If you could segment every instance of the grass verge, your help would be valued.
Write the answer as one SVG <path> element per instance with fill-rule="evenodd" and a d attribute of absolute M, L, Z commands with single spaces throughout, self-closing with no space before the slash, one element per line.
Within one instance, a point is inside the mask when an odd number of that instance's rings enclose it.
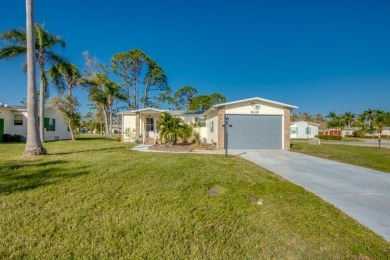
<path fill-rule="evenodd" d="M 64 141 L 45 143 L 49 155 L 25 160 L 21 156 L 24 144 L 0 144 L 0 258 L 109 258 L 266 259 L 272 258 L 285 259 L 333 259 L 358 258 L 385 259 L 390 253 L 390 246 L 387 242 L 340 211 L 307 191 L 251 163 L 239 158 L 214 155 L 143 153 L 131 151 L 127 144 L 97 138 L 74 141 Z M 219 195 L 210 195 L 207 191 L 212 188 L 218 190 Z M 262 199 L 263 205 L 254 205 L 255 199 Z"/>
<path fill-rule="evenodd" d="M 380 149 L 373 147 L 356 146 L 338 145 L 333 145 L 328 143 L 324 145 L 310 145 L 302 143 L 293 143 L 291 149 L 293 151 L 298 152 L 306 154 L 338 161 L 356 165 L 365 167 L 385 172 L 390 173 L 390 149 Z"/>

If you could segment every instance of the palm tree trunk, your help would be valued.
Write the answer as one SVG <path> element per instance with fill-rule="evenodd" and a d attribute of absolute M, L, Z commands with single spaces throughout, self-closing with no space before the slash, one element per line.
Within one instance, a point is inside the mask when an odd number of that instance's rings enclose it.
<path fill-rule="evenodd" d="M 109 130 L 108 127 L 108 118 L 107 111 L 105 106 L 103 106 L 103 112 L 105 120 L 105 135 L 106 137 Z"/>
<path fill-rule="evenodd" d="M 69 121 L 68 125 L 71 136 L 71 140 L 74 140 L 74 136 L 72 126 L 71 128 L 71 124 Z"/>
<path fill-rule="evenodd" d="M 27 44 L 27 111 L 28 115 L 27 136 L 26 147 L 24 152 L 24 156 L 42 155 L 47 153 L 46 149 L 42 146 L 42 142 L 39 138 L 38 115 L 38 111 L 36 91 L 35 64 L 34 24 L 34 0 L 26 0 L 26 22 Z"/>
<path fill-rule="evenodd" d="M 39 119 L 40 117 L 39 124 L 39 129 L 41 142 L 45 142 L 44 135 L 44 113 L 45 95 L 45 86 L 43 72 L 44 74 L 44 69 L 41 65 L 40 68 L 40 91 L 39 110 Z"/>
<path fill-rule="evenodd" d="M 112 117 L 112 101 L 109 105 L 109 136 L 111 139 L 112 135 L 112 120 L 113 122 Z"/>

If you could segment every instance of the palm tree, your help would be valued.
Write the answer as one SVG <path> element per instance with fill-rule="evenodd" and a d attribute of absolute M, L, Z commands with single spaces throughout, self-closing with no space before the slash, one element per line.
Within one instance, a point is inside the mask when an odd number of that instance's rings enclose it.
<path fill-rule="evenodd" d="M 363 115 L 368 122 L 368 126 L 372 126 L 372 122 L 373 122 L 376 111 L 369 108 L 363 112 Z"/>
<path fill-rule="evenodd" d="M 60 36 L 56 36 L 47 31 L 39 24 L 35 24 L 34 28 L 35 40 L 35 59 L 39 66 L 40 70 L 40 81 L 39 114 L 40 119 L 39 122 L 40 126 L 39 128 L 41 141 L 44 141 L 44 110 L 45 98 L 48 92 L 48 83 L 45 68 L 46 63 L 53 65 L 60 63 L 65 62 L 64 58 L 53 51 L 53 49 L 59 44 L 63 49 L 65 46 L 65 42 Z M 0 48 L 0 59 L 11 59 L 26 54 L 27 52 L 26 30 L 22 29 L 11 29 L 0 34 L 0 39 L 10 42 L 12 45 Z"/>
<path fill-rule="evenodd" d="M 72 96 L 72 90 L 76 87 L 83 84 L 84 83 L 84 79 L 78 69 L 74 64 L 64 63 L 59 63 L 48 70 L 48 73 L 51 79 L 57 88 L 59 94 L 62 95 L 67 90 L 67 94 Z"/>
<path fill-rule="evenodd" d="M 185 123 L 181 118 L 175 117 L 168 113 L 169 112 L 164 112 L 160 117 L 158 121 L 159 132 L 160 138 L 161 141 L 166 140 L 170 146 L 176 144 L 178 137 L 185 138 L 189 137 L 188 134 L 192 132 L 192 128 Z"/>
<path fill-rule="evenodd" d="M 58 89 L 59 97 L 55 97 L 49 100 L 49 104 L 59 110 L 68 124 L 71 135 L 72 140 L 75 140 L 75 135 L 77 130 L 80 126 L 81 115 L 78 111 L 79 103 L 76 97 L 72 97 L 72 90 L 79 85 L 83 84 L 84 80 L 76 66 L 72 64 L 66 63 L 59 63 L 48 70 L 48 73 L 52 81 Z M 65 90 L 67 92 L 64 98 L 61 97 L 64 93 Z"/>
<path fill-rule="evenodd" d="M 337 114 L 333 111 L 329 113 L 326 117 L 327 118 L 333 119 L 337 117 Z"/>
<path fill-rule="evenodd" d="M 34 4 L 33 0 L 26 0 L 26 35 L 25 39 L 26 43 L 27 71 L 27 104 L 28 122 L 28 126 L 26 146 L 24 153 L 25 156 L 42 155 L 47 153 L 46 149 L 44 148 L 40 139 L 39 140 L 38 117 L 37 118 L 38 112 L 36 92 L 35 65 L 34 58 L 35 54 L 34 41 Z"/>
<path fill-rule="evenodd" d="M 106 134 L 108 133 L 110 138 L 112 135 L 112 119 L 113 117 L 112 108 L 114 100 L 118 99 L 121 100 L 126 100 L 127 98 L 122 94 L 120 86 L 113 81 L 108 78 L 107 74 L 96 73 L 91 77 L 87 79 L 87 83 L 91 86 L 89 93 L 89 99 L 95 102 L 97 106 L 102 108 L 104 114 L 106 125 L 105 123 L 106 130 Z"/>
<path fill-rule="evenodd" d="M 351 125 L 355 120 L 356 114 L 354 114 L 351 112 L 345 112 L 342 116 L 345 122 L 349 129 L 351 126 Z"/>

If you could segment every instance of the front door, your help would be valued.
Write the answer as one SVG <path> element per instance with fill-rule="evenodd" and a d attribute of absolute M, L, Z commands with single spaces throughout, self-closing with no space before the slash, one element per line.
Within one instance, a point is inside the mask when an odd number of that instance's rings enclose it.
<path fill-rule="evenodd" d="M 155 122 L 154 118 L 146 118 L 146 138 L 155 138 Z"/>
<path fill-rule="evenodd" d="M 4 119 L 1 119 L 0 117 L 0 141 L 1 143 L 3 139 L 4 129 Z"/>

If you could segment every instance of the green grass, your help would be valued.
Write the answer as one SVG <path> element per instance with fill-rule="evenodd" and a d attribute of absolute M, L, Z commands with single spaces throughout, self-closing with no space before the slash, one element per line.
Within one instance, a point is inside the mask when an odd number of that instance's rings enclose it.
<path fill-rule="evenodd" d="M 354 146 L 340 145 L 325 144 L 319 145 L 310 145 L 302 143 L 293 143 L 291 149 L 293 151 L 315 156 L 339 161 L 369 168 L 385 172 L 390 173 L 390 149 L 385 149 L 387 148 L 380 149 L 373 147 Z"/>
<path fill-rule="evenodd" d="M 26 160 L 21 157 L 24 144 L 0 144 L 0 254 L 0 258 L 35 258 L 39 259 L 56 258 L 116 258 L 237 259 L 331 259 L 359 258 L 386 259 L 390 254 L 390 244 L 338 210 L 310 193 L 259 167 L 240 158 L 214 155 L 143 153 L 131 151 L 128 145 L 109 140 L 89 138 L 76 141 L 65 141 L 45 143 L 49 155 Z M 212 197 L 206 192 L 211 188 L 218 188 L 221 193 Z M 252 205 L 253 197 L 264 200 L 263 206 Z"/>

